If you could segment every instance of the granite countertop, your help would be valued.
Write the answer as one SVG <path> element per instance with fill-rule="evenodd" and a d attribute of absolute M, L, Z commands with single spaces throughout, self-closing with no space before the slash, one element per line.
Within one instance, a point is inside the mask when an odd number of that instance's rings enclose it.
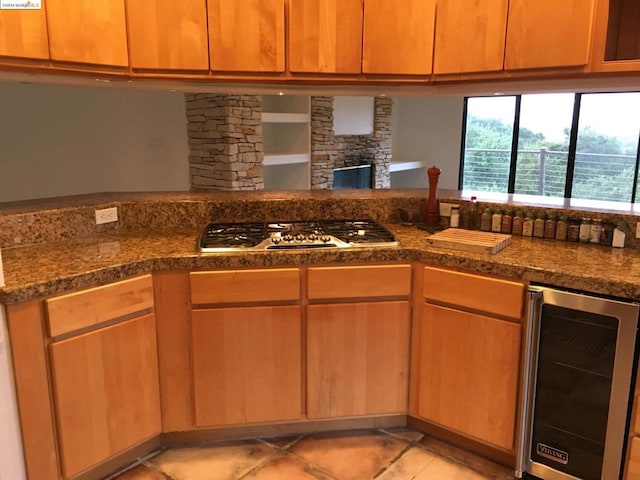
<path fill-rule="evenodd" d="M 580 290 L 623 298 L 640 300 L 640 249 L 624 249 L 519 237 L 513 237 L 512 244 L 497 254 L 475 253 L 434 247 L 427 244 L 428 233 L 414 227 L 393 223 L 385 223 L 401 243 L 401 247 L 373 248 L 341 250 L 283 251 L 201 254 L 195 253 L 195 241 L 201 229 L 192 227 L 150 231 L 117 231 L 2 249 L 6 286 L 0 289 L 0 303 L 10 304 L 94 286 L 153 271 L 284 266 L 336 263 L 411 262 L 416 261 L 438 266 L 458 268 L 474 272 Z"/>

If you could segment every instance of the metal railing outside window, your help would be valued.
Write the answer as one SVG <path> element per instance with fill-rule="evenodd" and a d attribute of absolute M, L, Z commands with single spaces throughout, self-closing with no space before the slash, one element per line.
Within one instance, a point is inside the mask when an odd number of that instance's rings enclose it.
<path fill-rule="evenodd" d="M 618 142 L 616 138 L 603 135 L 587 126 L 585 130 L 578 131 L 582 94 L 575 94 L 573 119 L 571 127 L 566 129 L 569 140 L 562 149 L 551 149 L 545 146 L 537 148 L 518 148 L 520 131 L 519 125 L 521 96 L 512 97 L 516 103 L 513 125 L 503 119 L 499 127 L 503 133 L 500 143 L 506 147 L 505 130 L 510 137 L 512 148 L 476 148 L 478 143 L 490 143 L 478 140 L 477 126 L 473 137 L 466 139 L 467 121 L 479 122 L 477 117 L 468 118 L 467 102 L 469 98 L 465 98 L 460 179 L 459 188 L 466 190 L 512 193 L 625 202 L 635 202 L 639 160 L 638 145 L 625 148 L 610 148 L 606 141 Z M 496 120 L 480 118 L 487 125 L 490 136 L 496 131 Z M 530 145 L 532 133 L 529 129 L 525 138 Z M 490 99 L 486 97 L 482 99 L 485 103 Z M 584 131 L 584 142 L 580 136 Z M 472 144 L 466 146 L 466 140 Z"/>

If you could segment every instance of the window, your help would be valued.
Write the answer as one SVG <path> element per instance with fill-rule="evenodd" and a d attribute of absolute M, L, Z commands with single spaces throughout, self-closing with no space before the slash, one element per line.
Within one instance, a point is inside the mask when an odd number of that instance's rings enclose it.
<path fill-rule="evenodd" d="M 638 140 L 640 132 L 640 93 L 588 93 L 537 94 L 493 97 L 467 97 L 465 101 L 459 189 L 469 190 L 540 195 L 559 197 L 628 202 L 635 202 L 638 186 Z"/>

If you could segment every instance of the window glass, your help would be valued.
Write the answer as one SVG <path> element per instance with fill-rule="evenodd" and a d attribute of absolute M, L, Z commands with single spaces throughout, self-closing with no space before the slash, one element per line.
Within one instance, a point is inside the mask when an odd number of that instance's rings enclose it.
<path fill-rule="evenodd" d="M 505 96 L 501 97 L 475 97 L 467 99 L 467 120 L 465 134 L 465 148 L 463 154 L 462 188 L 466 190 L 472 190 L 498 192 L 507 192 L 515 110 L 515 96 Z"/>
<path fill-rule="evenodd" d="M 575 96 L 572 92 L 563 94 L 547 94 L 521 95 L 520 122 L 516 170 L 515 193 L 564 197 L 569 147 L 569 140 L 572 122 Z"/>
<path fill-rule="evenodd" d="M 574 173 L 572 187 L 572 198 L 630 202 L 632 197 L 640 124 L 640 93 L 609 93 L 605 94 L 586 94 L 582 96 Z"/>

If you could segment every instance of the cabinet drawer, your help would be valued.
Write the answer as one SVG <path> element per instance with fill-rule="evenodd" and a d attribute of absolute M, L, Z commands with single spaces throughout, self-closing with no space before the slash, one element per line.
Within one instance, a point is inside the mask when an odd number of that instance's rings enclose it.
<path fill-rule="evenodd" d="M 517 282 L 487 277 L 461 272 L 430 267 L 424 267 L 423 293 L 426 300 L 431 302 L 452 305 L 477 311 L 518 319 L 522 318 L 525 295 L 525 285 Z"/>
<path fill-rule="evenodd" d="M 59 335 L 152 308 L 154 304 L 152 278 L 150 274 L 139 277 L 49 299 L 44 302 L 48 318 L 49 335 L 53 337 Z"/>
<path fill-rule="evenodd" d="M 411 289 L 411 265 L 384 265 L 379 266 L 327 267 L 313 267 L 308 269 L 308 280 L 307 291 L 309 299 L 365 298 L 372 297 L 392 297 L 409 296 Z"/>
<path fill-rule="evenodd" d="M 635 397 L 633 408 L 633 415 L 631 423 L 631 428 L 635 434 L 640 435 L 640 411 L 639 413 L 640 405 L 640 395 Z"/>
<path fill-rule="evenodd" d="M 190 272 L 191 300 L 192 304 L 209 304 L 298 300 L 300 296 L 300 274 L 299 269 L 293 268 L 285 269 L 251 270 L 237 270 L 201 272 Z"/>

